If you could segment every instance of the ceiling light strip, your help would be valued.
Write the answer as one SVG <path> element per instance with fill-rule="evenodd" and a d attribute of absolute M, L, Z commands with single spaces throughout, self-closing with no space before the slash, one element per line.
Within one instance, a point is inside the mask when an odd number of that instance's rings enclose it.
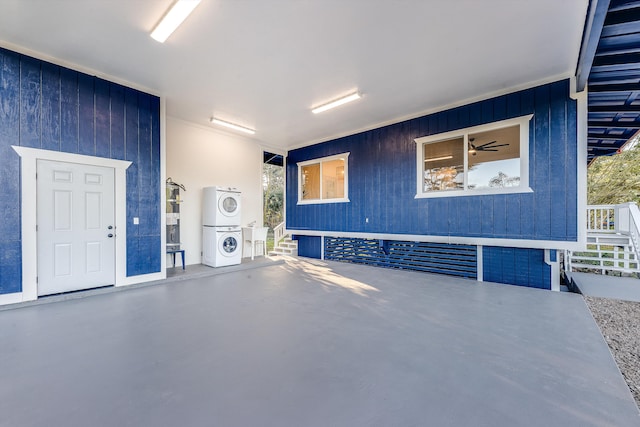
<path fill-rule="evenodd" d="M 255 134 L 255 130 L 245 127 L 232 123 L 215 118 L 212 117 L 210 120 L 211 123 L 217 125 L 222 126 L 239 131 L 249 134 Z"/>
<path fill-rule="evenodd" d="M 345 96 L 337 99 L 328 103 L 319 106 L 312 109 L 312 112 L 315 114 L 326 111 L 339 106 L 356 100 L 362 96 L 357 92 Z"/>
<path fill-rule="evenodd" d="M 201 0 L 178 0 L 165 15 L 151 33 L 151 37 L 161 43 L 164 43 L 167 39 L 190 14 L 197 7 Z"/>

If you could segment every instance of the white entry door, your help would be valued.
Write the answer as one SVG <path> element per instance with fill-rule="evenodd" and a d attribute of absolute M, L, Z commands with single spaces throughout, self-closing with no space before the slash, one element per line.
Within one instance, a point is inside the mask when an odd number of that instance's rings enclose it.
<path fill-rule="evenodd" d="M 61 162 L 37 160 L 37 212 L 38 296 L 115 284 L 115 225 L 114 168 Z"/>

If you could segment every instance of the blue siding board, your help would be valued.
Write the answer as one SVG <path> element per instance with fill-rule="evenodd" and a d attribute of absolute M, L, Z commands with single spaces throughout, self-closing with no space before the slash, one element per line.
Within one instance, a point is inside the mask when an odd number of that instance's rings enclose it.
<path fill-rule="evenodd" d="M 506 112 L 505 117 L 511 117 L 519 115 L 521 108 L 521 93 L 514 93 L 506 95 Z"/>
<path fill-rule="evenodd" d="M 0 155 L 4 162 L 4 167 L 0 168 L 0 188 L 2 188 L 2 192 L 0 192 L 0 213 L 2 216 L 2 221 L 0 221 L 0 235 L 4 241 L 16 241 L 20 240 L 21 227 L 20 208 L 20 200 L 16 196 L 20 194 L 20 179 L 19 158 L 8 142 L 0 141 Z"/>
<path fill-rule="evenodd" d="M 21 244 L 19 240 L 7 240 L 3 238 L 0 242 L 0 294 L 5 294 L 9 293 L 20 292 L 22 288 L 21 281 L 21 275 L 22 271 L 20 262 L 21 258 Z"/>
<path fill-rule="evenodd" d="M 288 155 L 287 176 L 287 227 L 292 229 L 346 232 L 365 232 L 494 238 L 575 241 L 577 236 L 577 195 L 576 160 L 577 156 L 576 103 L 569 96 L 569 81 L 565 80 L 475 103 L 350 136 L 290 151 Z M 521 116 L 533 114 L 530 124 L 529 157 L 529 181 L 532 193 L 421 199 L 415 199 L 416 153 L 415 138 Z M 351 203 L 297 206 L 297 162 L 326 156 L 349 151 L 349 188 Z M 534 275 L 543 270 L 535 265 L 530 273 Z M 544 273 L 531 281 L 539 284 Z M 526 284 L 516 277 L 520 284 Z"/>
<path fill-rule="evenodd" d="M 60 151 L 61 130 L 60 126 L 61 120 L 60 116 L 61 112 L 61 108 L 60 67 L 58 66 L 46 63 L 42 63 L 42 113 L 41 117 L 42 129 L 42 133 L 41 148 L 49 150 Z"/>
<path fill-rule="evenodd" d="M 321 246 L 321 238 L 317 236 L 299 236 L 297 235 L 292 237 L 298 242 L 298 252 L 299 256 L 320 259 L 322 247 Z"/>
<path fill-rule="evenodd" d="M 78 72 L 63 68 L 60 70 L 61 102 L 61 151 L 71 153 L 78 153 L 79 141 L 79 102 L 78 79 Z"/>
<path fill-rule="evenodd" d="M 133 257 L 127 257 L 127 276 L 129 277 L 133 276 L 140 275 L 142 270 L 141 267 L 141 260 L 139 244 L 139 237 L 131 235 L 127 232 L 127 249 L 135 252 L 139 256 Z"/>
<path fill-rule="evenodd" d="M 499 97 L 494 99 L 493 108 L 493 116 L 492 120 L 495 121 L 504 120 L 508 117 L 507 110 L 507 96 L 502 96 L 504 97 Z"/>
<path fill-rule="evenodd" d="M 577 218 L 578 212 L 577 208 L 573 209 L 570 207 L 577 206 L 578 182 L 578 175 L 573 168 L 568 167 L 564 168 L 566 188 L 566 202 L 567 210 L 566 229 L 568 240 L 577 240 Z M 568 145 L 566 149 L 566 165 L 577 164 L 578 154 L 577 156 L 578 148 L 577 144 L 571 144 L 570 141 L 577 139 L 577 107 L 570 102 L 567 107 L 567 141 Z"/>
<path fill-rule="evenodd" d="M 96 79 L 95 84 L 95 143 L 96 155 L 99 157 L 110 158 L 111 152 L 111 123 L 110 86 L 109 82 L 100 79 Z"/>
<path fill-rule="evenodd" d="M 41 143 L 40 139 L 41 129 L 40 113 L 41 101 L 41 73 L 40 62 L 34 59 L 27 58 L 23 58 L 21 62 L 20 79 L 20 145 L 25 147 L 40 148 Z"/>
<path fill-rule="evenodd" d="M 21 291 L 21 229 L 20 195 L 20 158 L 10 145 L 17 145 L 121 159 L 127 158 L 133 162 L 127 173 L 127 219 L 137 216 L 141 206 L 147 214 L 146 235 L 138 237 L 136 227 L 130 226 L 127 231 L 127 272 L 129 276 L 160 271 L 160 261 L 163 254 L 160 225 L 160 177 L 159 98 L 65 68 L 0 48 L 0 186 L 4 191 L 0 193 L 0 210 L 3 220 L 0 224 L 0 235 L 4 236 L 0 244 L 0 294 Z M 138 96 L 145 98 L 144 147 L 139 147 Z M 145 168 L 139 169 L 139 150 L 145 153 Z M 139 191 L 140 181 L 147 184 L 143 198 Z M 125 90 L 128 96 L 127 110 L 125 114 Z"/>
<path fill-rule="evenodd" d="M 156 183 L 151 182 L 153 177 L 152 170 L 151 145 L 151 123 L 150 96 L 143 94 L 139 94 L 138 98 L 139 124 L 138 144 L 139 150 L 139 200 L 139 212 L 141 219 L 139 227 L 139 232 L 140 236 L 149 236 L 158 225 L 154 222 L 157 218 L 156 207 L 152 205 L 154 199 L 152 194 Z"/>
<path fill-rule="evenodd" d="M 551 289 L 551 268 L 544 263 L 544 250 L 540 249 L 489 247 L 487 246 L 483 248 L 483 280 L 499 283 L 511 284 L 521 286 L 547 289 Z"/>
<path fill-rule="evenodd" d="M 111 110 L 110 129 L 110 141 L 111 157 L 114 159 L 125 160 L 125 108 L 124 89 L 121 85 L 110 84 L 110 106 Z"/>
<path fill-rule="evenodd" d="M 2 217 L 0 224 L 0 271 L 0 294 L 19 292 L 21 288 L 20 200 L 16 196 L 20 194 L 19 156 L 10 146 L 20 144 L 20 59 L 18 55 L 0 48 L 0 186 L 3 190 L 0 194 L 0 213 Z"/>
<path fill-rule="evenodd" d="M 492 198 L 493 202 L 493 218 L 492 225 L 493 229 L 492 234 L 497 238 L 507 238 L 506 227 L 506 208 L 508 204 L 508 200 L 509 196 L 505 195 L 498 195 Z"/>
<path fill-rule="evenodd" d="M 139 236 L 139 225 L 133 225 L 133 217 L 140 217 L 139 208 L 139 195 L 138 172 L 138 164 L 133 164 L 126 170 L 127 188 L 126 200 L 127 232 L 128 236 Z M 145 219 L 141 220 L 145 222 Z"/>
<path fill-rule="evenodd" d="M 95 131 L 95 97 L 94 78 L 90 76 L 80 73 L 78 77 L 79 107 L 79 145 L 78 152 L 79 154 L 96 156 Z"/>
<path fill-rule="evenodd" d="M 148 189 L 152 197 L 150 204 L 153 208 L 150 224 L 155 224 L 154 228 L 150 228 L 150 233 L 155 236 L 160 244 L 160 237 L 156 231 L 161 225 L 161 217 L 164 211 L 164 207 L 161 203 L 161 192 L 164 191 L 164 183 L 161 182 L 160 157 L 160 99 L 155 96 L 151 98 L 150 112 L 151 110 L 151 166 L 152 188 Z M 156 259 L 154 258 L 155 271 L 160 271 L 160 254 L 158 254 Z"/>
<path fill-rule="evenodd" d="M 550 169 L 551 146 L 550 133 L 551 124 L 550 121 L 550 85 L 540 87 L 535 89 L 537 105 L 535 113 L 534 146 L 534 163 L 536 168 L 534 176 L 533 188 L 536 193 L 536 203 L 534 207 L 536 210 L 536 215 L 534 223 L 534 232 L 536 237 L 542 239 L 550 239 L 551 205 L 550 188 L 549 183 L 551 170 Z"/>
<path fill-rule="evenodd" d="M 489 235 L 494 236 L 494 229 L 493 225 L 494 221 L 493 208 L 494 206 L 493 201 L 495 197 L 488 198 L 484 197 L 480 197 L 479 203 L 480 209 L 474 216 L 476 224 L 480 228 L 482 235 Z"/>
<path fill-rule="evenodd" d="M 520 208 L 522 196 L 520 195 L 515 195 L 508 198 L 505 202 L 505 207 L 506 211 L 505 216 L 505 237 L 512 237 L 521 235 L 521 210 Z"/>
<path fill-rule="evenodd" d="M 516 284 L 516 273 L 517 269 L 516 260 L 516 252 L 514 248 L 502 248 L 502 261 L 503 265 L 502 280 L 503 283 L 512 283 Z"/>
<path fill-rule="evenodd" d="M 553 215 L 553 211 L 559 206 L 563 206 L 566 202 L 567 198 L 566 192 L 567 184 L 564 173 L 564 163 L 567 156 L 567 151 L 568 147 L 567 140 L 568 138 L 566 125 L 568 121 L 567 112 L 567 105 L 566 101 L 562 99 L 562 87 L 554 84 L 551 88 L 550 120 L 551 124 L 550 135 L 550 173 L 549 178 L 550 188 L 551 204 L 550 215 Z M 550 225 L 550 231 L 549 235 L 551 239 L 557 239 L 562 238 L 567 235 L 567 222 L 563 220 L 558 220 L 552 219 Z"/>
<path fill-rule="evenodd" d="M 20 91 L 20 87 L 17 83 L 20 78 L 20 61 L 18 55 L 0 48 L 0 58 L 2 61 L 0 71 L 0 144 L 15 145 L 19 145 L 20 119 L 19 101 Z"/>

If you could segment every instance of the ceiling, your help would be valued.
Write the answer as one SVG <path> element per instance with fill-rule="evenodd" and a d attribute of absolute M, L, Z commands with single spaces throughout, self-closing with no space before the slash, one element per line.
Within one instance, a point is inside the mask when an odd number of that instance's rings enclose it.
<path fill-rule="evenodd" d="M 640 0 L 610 0 L 604 13 L 602 26 L 588 80 L 588 161 L 598 156 L 615 154 L 622 146 L 640 130 Z"/>
<path fill-rule="evenodd" d="M 167 115 L 207 126 L 211 116 L 256 129 L 255 139 L 270 147 L 283 150 L 357 132 L 447 106 L 539 82 L 575 75 L 588 0 L 347 0 L 205 0 L 163 45 L 153 40 L 148 34 L 174 0 L 1 0 L 0 5 L 0 45 L 72 67 L 141 88 L 166 98 Z M 317 116 L 309 109 L 353 90 L 358 89 L 364 98 Z"/>

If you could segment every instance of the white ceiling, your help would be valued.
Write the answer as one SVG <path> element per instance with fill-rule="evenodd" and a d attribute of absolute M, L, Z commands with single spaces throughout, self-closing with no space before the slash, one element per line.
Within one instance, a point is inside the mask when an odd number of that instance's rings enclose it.
<path fill-rule="evenodd" d="M 255 139 L 272 147 L 285 149 L 353 133 L 465 100 L 561 76 L 571 76 L 575 71 L 588 0 L 204 0 L 164 44 L 156 43 L 148 34 L 174 0 L 0 0 L 0 45 L 39 55 L 64 65 L 72 64 L 83 70 L 97 70 L 95 74 L 146 89 L 166 98 L 168 115 L 207 126 L 211 115 L 256 129 Z M 316 116 L 309 109 L 355 89 L 362 91 L 363 99 Z"/>

